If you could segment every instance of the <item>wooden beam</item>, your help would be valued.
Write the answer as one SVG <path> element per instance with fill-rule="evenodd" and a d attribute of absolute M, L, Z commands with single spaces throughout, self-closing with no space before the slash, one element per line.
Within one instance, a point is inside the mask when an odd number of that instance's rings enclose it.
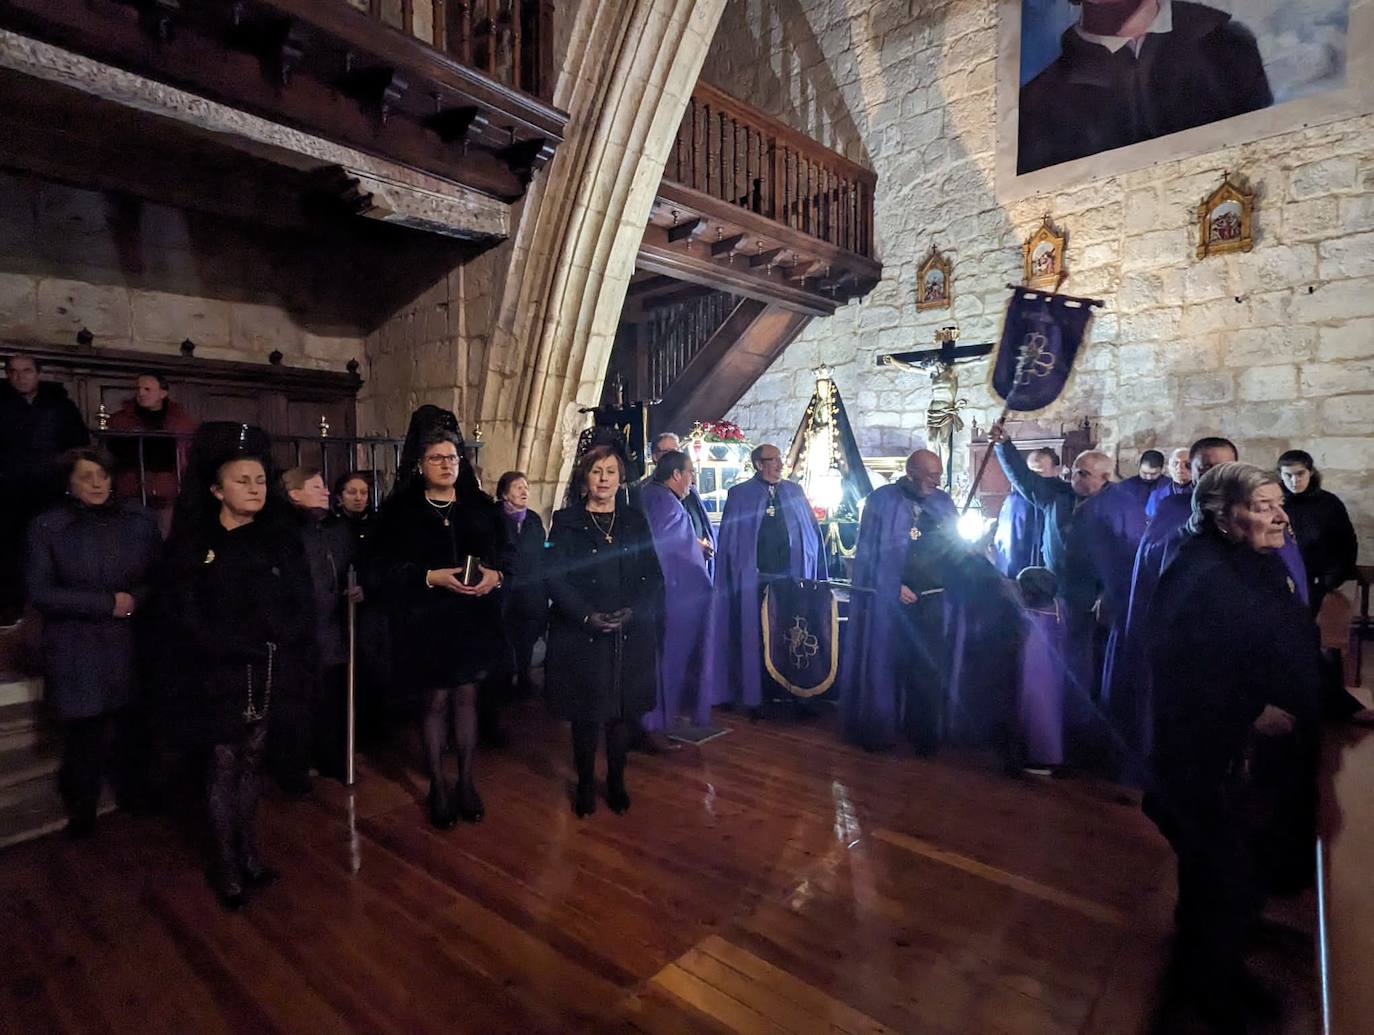
<path fill-rule="evenodd" d="M 687 240 L 693 240 L 707 228 L 707 221 L 701 218 L 690 218 L 669 228 L 667 232 L 669 243 L 677 243 Z"/>
<path fill-rule="evenodd" d="M 837 306 L 836 300 L 820 292 L 793 285 L 781 276 L 771 276 L 762 270 L 750 269 L 747 264 L 732 264 L 711 258 L 706 247 L 669 244 L 666 229 L 652 225 L 647 228 L 639 250 L 637 266 L 642 269 L 778 305 L 807 315 L 826 316 L 832 314 Z"/>
<path fill-rule="evenodd" d="M 728 237 L 724 237 L 710 244 L 710 249 L 712 257 L 732 256 L 738 252 L 747 239 L 743 233 Z"/>
<path fill-rule="evenodd" d="M 772 266 L 776 264 L 776 259 L 781 255 L 785 253 L 785 249 L 779 248 L 766 249 L 757 253 L 749 258 L 749 266 L 756 268 L 762 266 Z"/>

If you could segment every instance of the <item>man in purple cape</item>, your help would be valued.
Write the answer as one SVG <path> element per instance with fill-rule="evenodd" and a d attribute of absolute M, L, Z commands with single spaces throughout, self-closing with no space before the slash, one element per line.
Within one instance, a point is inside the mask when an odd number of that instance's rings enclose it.
<path fill-rule="evenodd" d="M 1121 483 L 1136 499 L 1143 512 L 1151 494 L 1158 485 L 1165 463 L 1164 455 L 1156 449 L 1147 449 L 1140 456 L 1137 474 L 1125 479 Z"/>
<path fill-rule="evenodd" d="M 641 487 L 639 501 L 650 525 L 655 550 L 664 576 L 664 601 L 657 658 L 658 698 L 656 707 L 641 720 L 645 731 L 668 732 L 684 714 L 690 714 L 695 725 L 707 725 L 714 695 L 709 684 L 712 667 L 707 665 L 707 652 L 711 649 L 710 630 L 712 585 L 705 557 L 684 502 L 693 481 L 692 461 L 682 452 L 668 451 L 658 459 L 649 483 Z"/>
<path fill-rule="evenodd" d="M 945 707 L 948 652 L 943 642 L 946 622 L 943 578 L 952 544 L 957 544 L 957 509 L 952 499 L 938 487 L 943 466 L 938 454 L 918 449 L 907 458 L 905 478 L 873 490 L 864 503 L 853 568 L 853 584 L 841 671 L 841 709 L 846 737 L 871 750 L 892 746 L 903 731 L 920 750 L 930 751 L 938 740 Z"/>
<path fill-rule="evenodd" d="M 1150 657 L 1152 649 L 1169 649 L 1167 644 L 1150 644 L 1148 637 L 1152 602 L 1162 571 L 1183 540 L 1183 529 L 1191 513 L 1192 488 L 1201 476 L 1217 464 L 1237 461 L 1239 455 L 1232 441 L 1215 435 L 1196 440 L 1188 451 L 1190 480 L 1183 483 L 1170 479 L 1179 490 L 1162 496 L 1139 544 L 1133 567 L 1125 623 L 1110 643 L 1104 670 L 1104 701 L 1118 734 L 1123 758 L 1123 779 L 1141 785 L 1148 781 L 1147 764 L 1153 737 L 1153 718 Z M 1295 543 L 1287 536 L 1284 547 L 1278 552 L 1296 583 L 1299 595 L 1305 595 L 1305 571 Z"/>
<path fill-rule="evenodd" d="M 767 444 L 756 447 L 750 456 L 756 476 L 729 489 L 720 521 L 713 601 L 713 617 L 716 640 L 715 703 L 736 702 L 758 715 L 764 699 L 761 605 L 763 588 L 771 577 L 824 581 L 828 575 L 820 528 L 800 485 L 782 479 L 782 456 L 776 445 Z"/>
<path fill-rule="evenodd" d="M 1181 494 L 1191 496 L 1192 484 L 1190 469 L 1190 449 L 1176 449 L 1171 454 L 1167 464 L 1167 476 L 1157 480 L 1146 500 L 1145 509 L 1147 519 L 1153 519 L 1161 502 L 1168 497 Z"/>
<path fill-rule="evenodd" d="M 999 512 L 993 543 L 995 563 L 1002 574 L 1014 579 L 1023 568 L 1042 565 L 1043 518 L 1040 510 L 1012 486 Z M 1027 458 L 1027 465 L 1032 472 L 1046 477 L 1059 478 L 1061 464 L 1059 455 L 1052 448 L 1042 447 L 1031 451 Z"/>
<path fill-rule="evenodd" d="M 696 537 L 701 544 L 706 560 L 708 574 L 714 578 L 714 556 L 716 549 L 716 533 L 696 486 L 692 484 L 682 502 L 691 521 Z M 654 436 L 651 446 L 651 463 L 649 471 L 643 479 L 629 487 L 629 501 L 631 506 L 643 510 L 640 494 L 653 480 L 653 468 L 665 453 L 681 450 L 680 437 L 674 433 L 666 432 Z"/>

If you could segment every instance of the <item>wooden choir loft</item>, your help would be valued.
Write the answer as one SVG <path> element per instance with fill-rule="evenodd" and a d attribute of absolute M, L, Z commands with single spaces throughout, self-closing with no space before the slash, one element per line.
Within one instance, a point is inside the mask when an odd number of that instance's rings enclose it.
<path fill-rule="evenodd" d="M 607 397 L 621 384 L 628 398 L 657 402 L 649 411 L 652 430 L 682 429 L 687 421 L 720 419 L 813 317 L 827 317 L 839 306 L 867 294 L 878 283 L 882 267 L 873 254 L 873 220 L 875 174 L 751 106 L 703 82 L 694 91 L 668 159 L 627 296 L 606 381 Z"/>

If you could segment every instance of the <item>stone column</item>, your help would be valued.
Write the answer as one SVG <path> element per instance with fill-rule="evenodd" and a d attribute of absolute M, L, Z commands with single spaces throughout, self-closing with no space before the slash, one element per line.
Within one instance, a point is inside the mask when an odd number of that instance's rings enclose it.
<path fill-rule="evenodd" d="M 503 284 L 494 285 L 494 320 L 486 339 L 477 409 L 487 442 L 482 466 L 488 483 L 506 468 L 521 468 L 530 476 L 534 506 L 552 507 L 571 467 L 571 446 L 585 421 L 576 413 L 578 406 L 597 404 L 627 286 L 665 162 L 722 11 L 725 0 L 583 0 L 575 16 L 553 103 L 570 113 L 569 132 L 554 161 L 523 202 Z"/>

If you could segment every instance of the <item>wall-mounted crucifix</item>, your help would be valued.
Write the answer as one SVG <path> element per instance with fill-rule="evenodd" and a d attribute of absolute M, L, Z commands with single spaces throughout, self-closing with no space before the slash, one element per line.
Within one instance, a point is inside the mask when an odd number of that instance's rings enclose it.
<path fill-rule="evenodd" d="M 931 375 L 933 390 L 927 413 L 928 438 L 931 447 L 940 453 L 944 462 L 947 486 L 953 485 L 953 435 L 964 427 L 960 412 L 968 402 L 959 396 L 958 365 L 989 355 L 995 347 L 993 343 L 957 345 L 958 326 L 950 325 L 936 329 L 934 336 L 936 344 L 934 348 L 877 356 L 877 366 L 926 371 Z"/>

